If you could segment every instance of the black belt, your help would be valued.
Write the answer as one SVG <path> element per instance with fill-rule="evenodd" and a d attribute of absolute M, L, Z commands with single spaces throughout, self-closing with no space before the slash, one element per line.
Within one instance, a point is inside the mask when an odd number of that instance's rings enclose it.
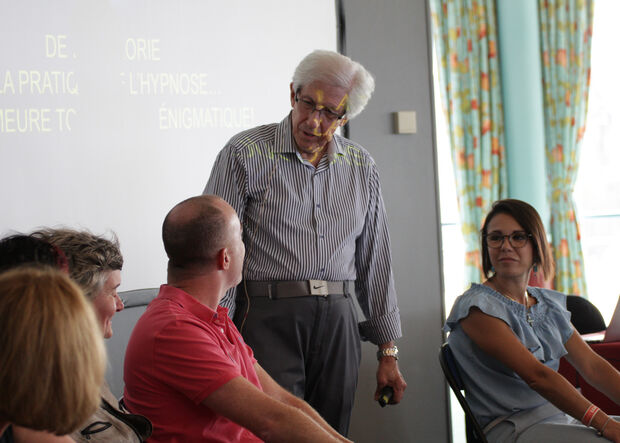
<path fill-rule="evenodd" d="M 301 281 L 246 281 L 244 282 L 248 295 L 252 297 L 268 297 L 272 299 L 308 296 L 319 296 L 326 297 L 329 295 L 348 295 L 354 293 L 354 281 L 336 281 L 314 280 L 305 280 Z"/>

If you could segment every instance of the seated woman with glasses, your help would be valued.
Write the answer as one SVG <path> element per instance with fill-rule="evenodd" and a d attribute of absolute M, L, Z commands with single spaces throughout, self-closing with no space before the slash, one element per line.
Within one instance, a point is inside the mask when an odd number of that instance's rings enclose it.
<path fill-rule="evenodd" d="M 539 270 L 549 279 L 553 273 L 554 264 L 541 219 L 533 207 L 523 201 L 508 199 L 495 202 L 481 229 L 482 268 L 488 279 L 482 284 L 475 284 L 456 300 L 444 329 L 450 332 L 448 341 L 457 361 L 466 389 L 468 402 L 490 442 L 539 442 L 552 441 L 575 442 L 601 442 L 600 436 L 620 443 L 620 424 L 585 398 L 557 372 L 560 358 L 565 356 L 587 381 L 620 404 L 620 373 L 588 346 L 570 323 L 570 314 L 566 309 L 566 296 L 556 291 L 528 286 L 530 274 Z"/>

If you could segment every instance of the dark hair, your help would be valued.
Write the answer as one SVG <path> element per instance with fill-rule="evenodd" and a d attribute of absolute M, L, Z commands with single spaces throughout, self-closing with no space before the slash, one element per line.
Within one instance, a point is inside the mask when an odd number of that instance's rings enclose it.
<path fill-rule="evenodd" d="M 223 200 L 218 197 L 210 195 L 204 195 L 187 199 L 176 205 L 167 215 L 162 226 L 162 237 L 165 250 L 169 259 L 169 266 L 176 268 L 188 268 L 204 265 L 215 259 L 218 251 L 226 246 L 226 236 L 227 216 L 223 211 Z"/>
<path fill-rule="evenodd" d="M 62 251 L 45 240 L 22 234 L 16 234 L 0 240 L 0 272 L 14 268 L 21 265 L 42 265 L 66 270 L 67 266 L 67 260 Z"/>
<path fill-rule="evenodd" d="M 495 215 L 503 213 L 509 215 L 530 235 L 533 247 L 533 259 L 534 263 L 541 267 L 545 279 L 550 279 L 553 275 L 555 266 L 550 247 L 546 237 L 546 233 L 541 219 L 537 211 L 530 205 L 524 201 L 513 199 L 505 199 L 494 202 L 491 210 L 486 217 L 481 232 L 481 243 L 482 265 L 483 271 L 485 276 L 489 276 L 492 267 L 488 251 L 488 247 L 486 238 L 488 225 Z"/>

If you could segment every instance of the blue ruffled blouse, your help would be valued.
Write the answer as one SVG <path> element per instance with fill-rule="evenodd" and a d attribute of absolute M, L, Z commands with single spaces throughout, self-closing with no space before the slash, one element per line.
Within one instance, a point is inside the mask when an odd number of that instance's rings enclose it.
<path fill-rule="evenodd" d="M 467 397 L 470 407 L 483 427 L 495 418 L 535 408 L 548 401 L 529 387 L 514 371 L 488 355 L 474 344 L 460 326 L 460 320 L 468 316 L 471 308 L 476 307 L 486 314 L 501 319 L 510 327 L 518 338 L 538 360 L 557 372 L 560 358 L 567 353 L 564 345 L 571 336 L 574 330 L 570 322 L 570 314 L 566 309 L 566 296 L 556 291 L 533 287 L 527 288 L 529 294 L 537 299 L 537 303 L 529 308 L 529 323 L 527 308 L 487 286 L 479 284 L 472 284 L 471 288 L 457 298 L 444 326 L 444 331 L 449 332 L 448 342 L 460 367 L 462 377 L 467 389 Z"/>

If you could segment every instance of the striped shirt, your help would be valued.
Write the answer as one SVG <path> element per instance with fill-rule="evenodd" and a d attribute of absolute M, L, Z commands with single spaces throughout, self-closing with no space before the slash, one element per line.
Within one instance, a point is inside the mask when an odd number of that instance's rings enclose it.
<path fill-rule="evenodd" d="M 236 210 L 243 226 L 246 251 L 244 274 L 245 280 L 307 280 L 312 279 L 333 281 L 356 280 L 356 296 L 366 320 L 360 323 L 360 332 L 363 339 L 380 344 L 399 338 L 402 334 L 391 265 L 391 255 L 386 213 L 375 163 L 366 150 L 359 145 L 336 134 L 316 168 L 301 157 L 294 144 L 289 114 L 281 123 L 261 126 L 240 133 L 233 137 L 218 155 L 204 193 L 221 196 Z M 232 313 L 234 309 L 234 289 L 221 301 Z"/>

